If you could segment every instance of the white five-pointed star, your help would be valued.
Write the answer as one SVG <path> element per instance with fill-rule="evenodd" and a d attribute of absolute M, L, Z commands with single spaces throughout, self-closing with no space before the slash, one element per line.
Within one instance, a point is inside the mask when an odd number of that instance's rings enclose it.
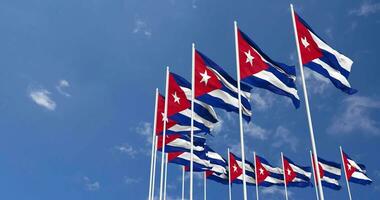
<path fill-rule="evenodd" d="M 288 167 L 287 172 L 288 173 L 286 174 L 291 175 L 291 171 Z"/>
<path fill-rule="evenodd" d="M 351 167 L 353 167 L 349 164 L 347 164 L 348 170 L 351 171 Z"/>
<path fill-rule="evenodd" d="M 176 103 L 180 104 L 180 99 L 177 95 L 176 92 L 173 94 L 172 95 L 174 99 L 174 102 L 178 102 Z"/>
<path fill-rule="evenodd" d="M 168 122 L 168 119 L 166 118 L 164 113 L 161 113 L 162 117 L 162 121 L 164 121 Z"/>
<path fill-rule="evenodd" d="M 303 44 L 304 48 L 308 48 L 309 44 L 306 37 L 302 37 L 304 38 L 301 38 L 302 46 Z"/>
<path fill-rule="evenodd" d="M 201 83 L 204 82 L 206 86 L 208 82 L 208 80 L 212 77 L 207 74 L 207 70 L 206 69 L 204 73 L 200 73 L 200 74 L 202 77 L 201 82 L 200 80 Z"/>
<path fill-rule="evenodd" d="M 253 60 L 254 58 L 251 54 L 249 49 L 248 52 L 244 52 L 247 58 L 246 59 L 246 63 L 248 63 L 249 62 L 252 67 L 253 63 Z"/>
<path fill-rule="evenodd" d="M 237 167 L 234 163 L 233 167 L 233 171 L 236 172 L 237 172 Z"/>
<path fill-rule="evenodd" d="M 264 171 L 261 167 L 259 170 L 261 175 L 265 174 L 264 173 Z"/>

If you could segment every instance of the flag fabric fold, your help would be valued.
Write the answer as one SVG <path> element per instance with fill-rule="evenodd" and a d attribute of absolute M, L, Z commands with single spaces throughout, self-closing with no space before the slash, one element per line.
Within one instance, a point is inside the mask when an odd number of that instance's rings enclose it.
<path fill-rule="evenodd" d="M 288 158 L 284 156 L 283 158 L 284 160 L 284 170 L 283 168 L 285 175 L 285 182 L 287 186 L 300 187 L 304 187 L 311 186 L 311 167 L 304 167 L 297 165 L 292 161 Z"/>
<path fill-rule="evenodd" d="M 372 183 L 372 180 L 367 176 L 366 172 L 366 168 L 364 165 L 356 163 L 356 162 L 349 157 L 346 153 L 342 151 L 343 157 L 343 163 L 345 167 L 345 174 L 349 182 L 351 182 L 363 185 L 367 185 Z"/>
<path fill-rule="evenodd" d="M 339 190 L 341 189 L 341 185 L 339 184 L 339 180 L 341 177 L 341 165 L 337 163 L 325 160 L 319 157 L 318 158 L 318 163 L 319 167 L 320 179 L 322 183 L 322 186 L 335 190 Z M 316 168 L 314 164 L 314 159 L 312 160 L 314 172 L 316 174 L 315 169 L 316 171 Z"/>
<path fill-rule="evenodd" d="M 257 183 L 261 186 L 267 187 L 275 185 L 282 185 L 284 184 L 283 177 L 283 171 L 281 168 L 270 165 L 268 161 L 261 157 L 257 155 L 256 154 L 255 163 L 257 178 Z"/>
<path fill-rule="evenodd" d="M 194 141 L 193 145 L 191 144 L 191 140 L 189 136 L 188 135 L 178 134 L 172 134 L 170 135 L 166 135 L 165 143 L 165 151 L 166 153 L 171 152 L 190 152 L 191 147 L 192 145 L 193 146 L 193 150 L 197 152 L 204 152 L 205 150 L 205 138 L 197 136 L 194 136 Z M 157 150 L 162 152 L 162 145 L 163 137 L 161 134 L 160 136 L 158 136 Z"/>
<path fill-rule="evenodd" d="M 231 175 L 231 183 L 243 184 L 243 174 L 242 168 L 243 166 L 242 159 L 236 156 L 232 153 L 230 152 L 229 158 L 230 160 L 230 164 L 229 171 L 228 171 Z M 249 162 L 250 161 L 245 161 L 245 166 L 246 174 L 245 176 L 247 185 L 255 185 L 256 181 L 255 180 L 255 176 L 254 167 L 253 163 Z"/>

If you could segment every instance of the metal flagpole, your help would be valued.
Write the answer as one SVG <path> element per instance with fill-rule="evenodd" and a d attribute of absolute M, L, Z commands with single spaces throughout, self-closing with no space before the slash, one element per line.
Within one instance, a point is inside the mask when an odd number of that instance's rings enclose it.
<path fill-rule="evenodd" d="M 195 45 L 196 44 L 192 43 L 192 87 L 191 94 L 192 92 L 191 99 L 191 142 L 190 161 L 190 200 L 193 200 L 193 159 L 194 148 L 193 150 L 194 138 L 194 127 L 193 129 L 194 123 L 194 105 L 195 87 L 195 74 L 194 76 L 195 70 L 195 61 L 194 63 L 195 55 Z"/>
<path fill-rule="evenodd" d="M 255 172 L 255 176 L 256 188 L 256 200 L 259 200 L 259 195 L 258 191 L 259 185 L 257 175 L 256 159 L 256 154 L 254 151 L 254 164 L 255 170 L 254 168 Z"/>
<path fill-rule="evenodd" d="M 229 188 L 229 200 L 232 200 L 232 195 L 231 186 L 232 182 L 231 184 L 231 179 L 230 164 L 230 151 L 228 147 L 228 174 Z"/>
<path fill-rule="evenodd" d="M 165 163 L 165 173 L 164 186 L 164 190 L 163 199 L 166 200 L 166 195 L 167 197 L 166 193 L 167 189 L 166 191 L 167 187 L 167 179 L 168 163 L 168 155 L 169 154 L 165 153 L 166 154 Z"/>
<path fill-rule="evenodd" d="M 304 73 L 303 68 L 301 55 L 298 41 L 298 37 L 295 20 L 293 5 L 291 4 L 290 4 L 292 15 L 292 17 L 294 32 L 296 42 L 298 57 L 299 61 L 299 65 L 301 76 L 302 83 L 304 95 L 306 109 L 308 122 L 312 147 L 312 151 L 314 156 L 313 158 L 315 162 L 316 163 L 318 163 L 318 159 L 317 152 L 314 135 L 310 110 L 309 105 L 308 97 L 305 80 L 304 77 Z M 323 190 L 321 184 L 319 170 L 319 166 L 316 164 L 316 173 L 318 178 L 317 180 L 319 184 L 318 185 L 319 193 L 321 200 L 324 200 Z"/>
<path fill-rule="evenodd" d="M 157 150 L 157 136 L 155 136 L 154 150 L 154 154 L 153 169 L 152 185 L 152 187 L 151 200 L 155 199 L 154 198 L 155 188 L 155 182 L 156 170 Z"/>
<path fill-rule="evenodd" d="M 153 177 L 154 176 L 156 175 L 154 174 L 153 173 L 153 167 L 155 160 L 154 162 L 155 146 L 155 142 L 156 132 L 155 134 L 156 128 L 156 122 L 157 108 L 158 92 L 158 88 L 156 88 L 155 95 L 155 101 L 154 118 L 153 126 L 152 137 L 152 142 L 151 159 L 150 173 L 149 186 L 149 195 L 148 199 L 152 200 L 152 193 L 154 186 L 153 181 L 152 183 Z"/>
<path fill-rule="evenodd" d="M 318 189 L 317 179 L 316 179 L 317 177 L 316 176 L 313 159 L 312 153 L 310 150 L 310 157 L 312 166 L 313 174 L 315 189 L 317 200 L 319 200 Z"/>
<path fill-rule="evenodd" d="M 207 189 L 206 182 L 207 184 L 206 170 L 204 173 L 204 200 L 208 199 L 207 198 Z"/>
<path fill-rule="evenodd" d="M 283 154 L 281 151 L 281 156 L 283 171 L 283 175 L 285 190 L 285 194 L 286 200 L 288 200 L 287 183 L 286 180 L 286 173 L 285 175 L 286 171 L 284 163 L 284 159 Z"/>
<path fill-rule="evenodd" d="M 339 148 L 340 148 L 341 157 L 344 171 L 346 181 L 348 193 L 349 195 L 349 199 L 352 200 L 351 191 L 350 192 L 350 187 L 347 176 L 346 169 L 347 171 L 346 166 L 344 160 L 343 153 L 341 145 Z"/>
<path fill-rule="evenodd" d="M 166 70 L 166 81 L 165 96 L 165 100 L 163 124 L 163 136 L 162 143 L 161 162 L 161 167 L 160 186 L 160 191 L 159 200 L 163 200 L 163 193 L 164 175 L 165 156 L 165 150 L 166 130 L 167 118 L 168 102 L 169 76 L 169 67 L 167 67 Z"/>
<path fill-rule="evenodd" d="M 247 190 L 245 172 L 246 171 L 245 166 L 245 159 L 244 140 L 243 126 L 242 111 L 241 97 L 240 78 L 240 68 L 238 44 L 238 40 L 237 23 L 238 22 L 234 21 L 235 41 L 236 60 L 237 76 L 238 95 L 239 107 L 239 117 L 240 133 L 241 153 L 242 158 L 242 162 L 243 168 L 242 166 L 243 180 L 243 192 L 244 200 L 247 200 Z"/>
<path fill-rule="evenodd" d="M 182 169 L 182 200 L 184 200 L 184 195 L 185 189 L 184 184 L 185 186 L 185 166 L 183 166 Z"/>

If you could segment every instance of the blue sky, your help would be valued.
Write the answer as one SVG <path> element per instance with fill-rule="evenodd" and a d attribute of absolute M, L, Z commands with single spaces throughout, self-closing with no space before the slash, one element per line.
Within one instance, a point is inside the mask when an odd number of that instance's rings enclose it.
<path fill-rule="evenodd" d="M 164 0 L 160 1 L 148 0 L 67 0 L 63 1 L 31 0 L 0 0 L 0 170 L 0 198 L 24 200 L 63 199 L 81 200 L 116 199 L 145 199 L 148 191 L 150 152 L 149 139 L 152 125 L 155 87 L 164 90 L 164 66 L 169 65 L 173 71 L 189 79 L 191 62 L 191 43 L 195 42 L 198 49 L 222 66 L 232 75 L 236 76 L 233 31 L 233 20 L 237 20 L 240 27 L 273 59 L 290 64 L 296 64 L 296 53 L 288 1 L 274 1 Z M 347 1 L 310 1 L 293 1 L 297 11 L 328 43 L 355 61 L 349 81 L 359 91 L 356 95 L 348 96 L 338 90 L 325 79 L 306 71 L 318 151 L 319 155 L 328 160 L 340 162 L 339 145 L 353 158 L 367 165 L 369 175 L 375 182 L 370 186 L 351 185 L 353 199 L 376 199 L 380 194 L 380 161 L 377 154 L 380 140 L 380 103 L 378 55 L 380 43 L 380 2 L 367 0 Z M 280 151 L 301 165 L 308 165 L 310 144 L 303 101 L 300 109 L 295 110 L 288 99 L 255 88 L 252 92 L 253 123 L 245 126 L 246 153 L 251 160 L 254 150 L 273 164 L 280 164 Z M 208 144 L 225 156 L 229 146 L 237 154 L 239 145 L 237 115 L 217 110 L 221 122 L 213 137 L 208 137 Z M 169 164 L 168 191 L 169 199 L 177 199 L 180 195 L 180 168 Z M 208 180 L 208 197 L 212 199 L 228 199 L 227 187 Z M 314 188 L 299 189 L 290 188 L 291 199 L 314 199 Z M 282 187 L 273 187 L 259 192 L 262 197 L 268 199 L 283 199 Z M 343 189 L 337 192 L 325 188 L 325 196 L 329 199 L 347 199 L 346 187 L 342 178 Z M 195 184 L 196 200 L 202 197 L 202 183 L 197 174 Z M 242 186 L 233 185 L 233 199 L 241 199 Z M 254 199 L 254 187 L 249 187 L 249 199 Z"/>

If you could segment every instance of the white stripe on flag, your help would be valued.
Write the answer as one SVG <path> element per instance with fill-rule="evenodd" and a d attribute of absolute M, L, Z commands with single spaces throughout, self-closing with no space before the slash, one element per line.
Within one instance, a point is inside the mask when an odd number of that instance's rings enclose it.
<path fill-rule="evenodd" d="M 192 145 L 191 144 L 190 142 L 180 138 L 176 139 L 167 144 L 167 146 L 179 147 L 182 148 L 186 149 L 190 149 Z M 204 151 L 204 148 L 201 146 L 195 146 L 193 147 L 194 151 Z"/>
<path fill-rule="evenodd" d="M 332 166 L 324 164 L 325 163 L 320 162 L 319 163 L 324 171 L 326 171 L 336 175 L 341 176 L 341 170 L 340 168 L 336 168 Z"/>
<path fill-rule="evenodd" d="M 238 108 L 238 99 L 233 97 L 229 94 L 228 93 L 221 90 L 215 90 L 208 93 L 208 94 L 221 100 L 227 104 L 229 104 L 233 106 Z M 249 110 L 242 104 L 243 113 L 246 115 L 251 116 L 252 112 Z"/>
<path fill-rule="evenodd" d="M 311 62 L 313 62 L 319 65 L 323 68 L 328 72 L 329 76 L 337 80 L 347 87 L 351 87 L 350 84 L 346 78 L 337 70 L 333 68 L 321 60 L 319 59 L 315 59 Z"/>

